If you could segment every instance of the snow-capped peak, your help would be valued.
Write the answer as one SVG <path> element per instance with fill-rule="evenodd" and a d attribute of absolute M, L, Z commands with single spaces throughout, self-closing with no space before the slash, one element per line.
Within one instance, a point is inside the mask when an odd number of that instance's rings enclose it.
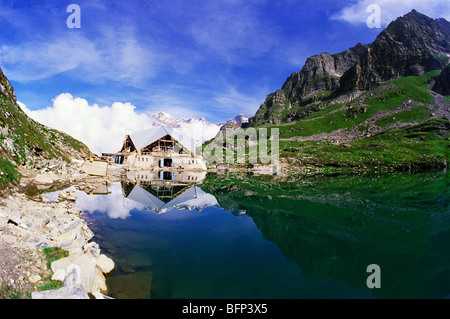
<path fill-rule="evenodd" d="M 236 116 L 228 120 L 228 121 L 217 124 L 217 125 L 222 126 L 226 124 L 235 124 L 248 123 L 249 119 L 246 115 L 242 114 L 240 114 Z"/>
<path fill-rule="evenodd" d="M 220 126 L 210 123 L 204 118 L 197 119 L 193 118 L 187 119 L 178 119 L 171 115 L 164 112 L 160 112 L 156 114 L 150 114 L 149 118 L 152 122 L 152 126 L 163 125 L 168 128 L 175 129 L 181 133 L 185 133 L 190 136 L 202 143 L 215 137 L 219 131 Z"/>

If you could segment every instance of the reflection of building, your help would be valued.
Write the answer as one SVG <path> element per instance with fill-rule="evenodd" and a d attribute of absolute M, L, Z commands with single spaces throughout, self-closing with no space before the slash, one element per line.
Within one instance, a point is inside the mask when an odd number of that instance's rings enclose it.
<path fill-rule="evenodd" d="M 202 183 L 206 175 L 206 171 L 185 171 L 187 170 L 179 171 L 153 170 L 133 170 L 126 173 L 126 178 L 135 184 L 147 186 L 158 181 L 176 181 L 179 183 L 198 184 Z"/>
<path fill-rule="evenodd" d="M 196 185 L 201 183 L 205 177 L 206 172 L 200 172 L 184 171 L 180 172 L 170 171 L 157 171 L 141 170 L 143 171 L 128 172 L 127 176 L 127 180 L 123 182 L 124 197 L 139 203 L 144 204 L 147 209 L 160 213 L 168 211 L 172 209 L 195 209 L 200 210 L 208 206 L 216 206 L 218 203 L 214 196 L 203 191 Z"/>
<path fill-rule="evenodd" d="M 146 169 L 154 169 L 201 170 L 206 170 L 206 164 L 202 157 L 195 155 L 195 150 L 197 146 L 195 140 L 174 130 L 167 129 L 163 126 L 159 126 L 140 132 L 132 134 L 126 136 L 122 150 L 116 154 L 115 162 L 119 164 L 124 163 L 131 166 Z"/>

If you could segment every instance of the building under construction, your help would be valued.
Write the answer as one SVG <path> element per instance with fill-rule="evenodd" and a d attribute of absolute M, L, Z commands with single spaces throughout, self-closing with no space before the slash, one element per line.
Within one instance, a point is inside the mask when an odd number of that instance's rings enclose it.
<path fill-rule="evenodd" d="M 202 156 L 196 155 L 196 149 L 198 142 L 193 139 L 189 136 L 183 135 L 177 131 L 168 129 L 163 126 L 159 126 L 147 130 L 128 135 L 125 138 L 123 146 L 120 152 L 115 154 L 114 161 L 117 164 L 124 164 L 128 166 L 145 169 L 182 170 L 206 170 L 206 164 Z"/>

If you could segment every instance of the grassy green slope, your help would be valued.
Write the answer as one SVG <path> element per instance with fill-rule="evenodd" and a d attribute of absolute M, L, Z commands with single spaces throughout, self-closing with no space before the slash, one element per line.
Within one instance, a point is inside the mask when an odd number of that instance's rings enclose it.
<path fill-rule="evenodd" d="M 297 165 L 311 164 L 318 166 L 327 166 L 366 169 L 380 168 L 409 169 L 440 168 L 445 166 L 450 154 L 449 114 L 450 106 L 448 97 L 443 98 L 437 103 L 438 97 L 429 90 L 441 71 L 437 70 L 421 76 L 410 76 L 387 82 L 355 99 L 345 103 L 338 103 L 321 101 L 305 107 L 305 117 L 279 125 L 257 124 L 258 127 L 279 128 L 281 157 L 287 158 L 289 163 Z M 440 112 L 441 118 L 434 112 Z M 288 118 L 289 114 L 283 114 Z"/>

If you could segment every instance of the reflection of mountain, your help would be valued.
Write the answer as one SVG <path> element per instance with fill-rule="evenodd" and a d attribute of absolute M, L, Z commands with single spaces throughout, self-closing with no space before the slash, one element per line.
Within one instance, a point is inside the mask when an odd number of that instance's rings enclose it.
<path fill-rule="evenodd" d="M 191 172 L 187 171 L 179 172 L 153 171 L 136 171 L 127 173 L 127 181 L 123 182 L 124 196 L 133 201 L 143 204 L 147 209 L 152 210 L 158 213 L 166 212 L 172 209 L 194 209 L 201 210 L 208 206 L 214 206 L 218 205 L 217 201 L 215 197 L 205 192 L 197 186 L 204 178 L 207 172 Z"/>
<path fill-rule="evenodd" d="M 278 245 L 284 255 L 298 264 L 303 274 L 316 279 L 332 279 L 344 282 L 354 287 L 365 287 L 367 278 L 366 267 L 374 263 L 381 267 L 382 288 L 370 290 L 375 296 L 383 298 L 442 298 L 450 293 L 450 253 L 448 246 L 450 239 L 450 222 L 448 192 L 449 187 L 448 176 L 402 175 L 383 176 L 359 176 L 311 178 L 306 177 L 283 183 L 267 177 L 232 177 L 228 180 L 219 181 L 213 177 L 206 179 L 201 187 L 216 197 L 221 207 L 244 208 L 254 221 L 264 237 Z"/>

